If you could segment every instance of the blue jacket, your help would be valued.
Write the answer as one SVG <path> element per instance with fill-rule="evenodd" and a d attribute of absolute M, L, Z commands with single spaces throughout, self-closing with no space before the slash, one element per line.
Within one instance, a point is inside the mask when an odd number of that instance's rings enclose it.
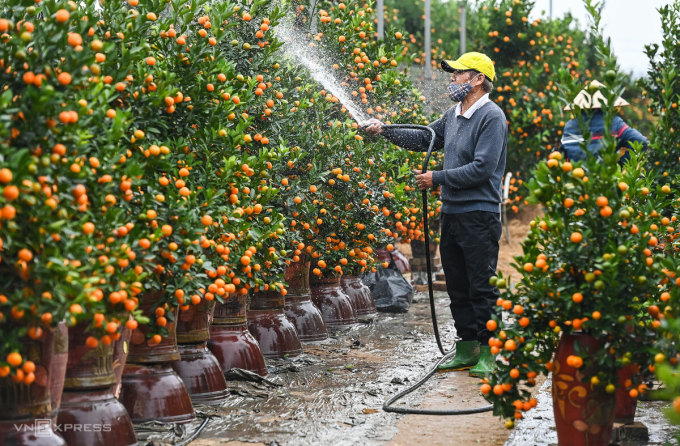
<path fill-rule="evenodd" d="M 649 142 L 640 132 L 633 128 L 628 126 L 620 116 L 615 116 L 612 122 L 611 133 L 617 139 L 617 147 L 620 151 L 620 155 L 619 164 L 622 165 L 631 157 L 627 150 L 632 147 L 630 143 L 635 142 L 641 142 L 646 151 Z M 583 139 L 577 119 L 571 119 L 566 124 L 563 131 L 562 146 L 561 144 L 560 151 L 564 152 L 567 158 L 572 161 L 579 161 L 585 159 L 585 153 L 580 146 Z M 588 151 L 597 157 L 602 146 L 602 137 L 604 133 L 604 117 L 601 110 L 597 110 L 592 115 L 589 124 L 591 134 L 591 138 L 587 146 Z"/>

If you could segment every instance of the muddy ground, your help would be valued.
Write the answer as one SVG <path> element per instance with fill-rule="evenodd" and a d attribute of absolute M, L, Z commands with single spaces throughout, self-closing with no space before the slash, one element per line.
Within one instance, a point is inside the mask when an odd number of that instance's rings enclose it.
<path fill-rule="evenodd" d="M 416 293 L 410 312 L 403 314 L 380 313 L 372 320 L 363 322 L 346 331 L 337 333 L 324 343 L 305 346 L 304 355 L 287 360 L 269 360 L 267 382 L 229 381 L 231 396 L 219 407 L 196 406 L 199 416 L 211 418 L 198 438 L 190 443 L 195 446 L 236 445 L 425 445 L 556 445 L 556 435 L 553 427 L 549 380 L 536 388 L 539 406 L 512 431 L 505 430 L 503 421 L 489 412 L 462 416 L 399 415 L 381 411 L 384 400 L 412 385 L 430 369 L 441 356 L 435 343 L 426 293 Z M 436 409 L 470 408 L 488 405 L 478 392 L 478 379 L 468 377 L 467 372 L 450 372 L 437 374 L 418 390 L 401 401 L 400 406 Z M 637 415 L 650 428 L 650 442 L 626 443 L 634 445 L 673 443 L 673 431 L 658 410 L 669 403 L 640 402 Z M 520 244 L 536 211 L 532 210 L 509 222 L 511 244 L 502 235 L 499 268 L 506 275 L 514 272 L 510 265 L 513 256 L 521 253 Z M 190 435 L 200 424 L 200 420 L 173 430 L 172 426 L 157 425 L 155 434 L 148 435 L 151 431 L 140 431 L 140 439 L 173 444 Z M 443 291 L 435 294 L 440 329 L 446 349 L 454 341 L 455 331 L 448 307 L 448 298 Z"/>
<path fill-rule="evenodd" d="M 404 314 L 380 314 L 369 323 L 362 323 L 348 331 L 336 334 L 326 343 L 305 347 L 305 354 L 291 360 L 268 361 L 269 371 L 267 378 L 280 386 L 271 386 L 266 383 L 230 382 L 231 397 L 219 408 L 196 407 L 201 410 L 215 415 L 197 440 L 190 444 L 197 446 L 234 445 L 239 442 L 288 445 L 410 445 L 425 439 L 427 444 L 469 444 L 484 431 L 485 444 L 502 445 L 509 434 L 500 420 L 487 413 L 462 417 L 439 417 L 403 416 L 384 412 L 380 409 L 386 399 L 416 382 L 440 357 L 432 332 L 427 297 L 421 293 L 416 296 L 410 311 Z M 437 374 L 413 396 L 406 397 L 404 406 L 449 409 L 488 405 L 479 395 L 477 379 L 469 378 L 465 372 Z M 455 334 L 444 293 L 437 293 L 436 298 L 445 345 L 450 345 Z"/>

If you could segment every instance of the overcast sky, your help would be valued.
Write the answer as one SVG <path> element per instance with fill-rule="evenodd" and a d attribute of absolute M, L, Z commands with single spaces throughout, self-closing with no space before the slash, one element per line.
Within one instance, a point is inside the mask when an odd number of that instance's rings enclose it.
<path fill-rule="evenodd" d="M 604 35 L 611 38 L 612 47 L 622 69 L 628 72 L 632 72 L 637 76 L 645 76 L 647 69 L 648 58 L 644 53 L 644 45 L 651 43 L 661 43 L 661 23 L 657 8 L 673 2 L 670 0 L 606 0 L 601 23 L 604 29 Z M 589 25 L 588 18 L 582 0 L 552 0 L 553 17 L 560 17 L 569 12 L 579 20 L 582 29 Z M 534 17 L 542 16 L 547 17 L 549 13 L 550 0 L 535 0 Z"/>

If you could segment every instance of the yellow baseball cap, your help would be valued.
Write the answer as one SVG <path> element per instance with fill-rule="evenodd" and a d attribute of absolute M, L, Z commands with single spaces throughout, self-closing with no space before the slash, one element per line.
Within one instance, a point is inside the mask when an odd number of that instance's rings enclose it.
<path fill-rule="evenodd" d="M 459 57 L 457 60 L 441 60 L 441 68 L 448 72 L 453 72 L 457 70 L 475 70 L 485 75 L 489 80 L 494 81 L 495 79 L 495 69 L 494 64 L 490 58 L 483 53 L 475 52 L 468 52 Z"/>

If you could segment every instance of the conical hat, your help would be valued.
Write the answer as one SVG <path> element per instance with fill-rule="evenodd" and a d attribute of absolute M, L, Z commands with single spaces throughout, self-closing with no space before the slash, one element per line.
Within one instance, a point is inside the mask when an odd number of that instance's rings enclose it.
<path fill-rule="evenodd" d="M 582 109 L 594 109 L 601 108 L 602 104 L 606 104 L 606 100 L 601 91 L 597 90 L 593 95 L 585 89 L 583 89 L 578 94 L 572 103 Z M 618 97 L 614 103 L 615 107 L 630 105 L 627 101 L 620 97 Z M 596 80 L 592 80 L 591 85 L 599 87 L 604 87 L 604 85 Z M 565 106 L 565 110 L 568 111 L 572 109 L 572 104 Z"/>

